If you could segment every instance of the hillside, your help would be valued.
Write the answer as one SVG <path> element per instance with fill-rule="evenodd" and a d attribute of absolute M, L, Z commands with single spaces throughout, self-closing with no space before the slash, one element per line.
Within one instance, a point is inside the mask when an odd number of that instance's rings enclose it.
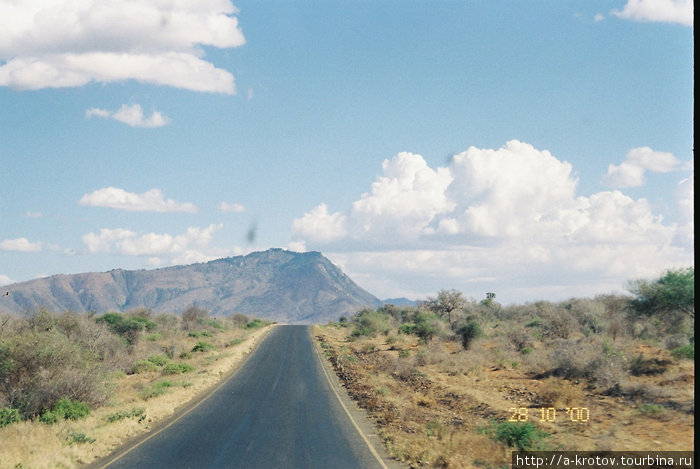
<path fill-rule="evenodd" d="M 179 312 L 192 305 L 207 309 L 213 315 L 247 314 L 282 322 L 299 323 L 314 323 L 337 319 L 341 314 L 354 312 L 366 305 L 377 306 L 381 301 L 357 285 L 337 267 L 318 252 L 298 253 L 277 249 L 184 266 L 176 266 L 153 270 L 128 271 L 119 269 L 101 273 L 85 273 L 69 275 L 59 275 L 6 286 L 11 293 L 0 301 L 0 313 L 19 313 L 45 308 L 51 311 L 90 311 L 100 313 L 110 311 L 127 311 L 142 306 L 158 312 Z"/>

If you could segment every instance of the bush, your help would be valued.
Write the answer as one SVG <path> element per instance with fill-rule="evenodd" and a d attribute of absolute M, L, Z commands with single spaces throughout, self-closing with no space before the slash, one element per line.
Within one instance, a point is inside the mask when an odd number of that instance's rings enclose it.
<path fill-rule="evenodd" d="M 474 320 L 470 320 L 458 328 L 456 332 L 461 339 L 462 345 L 464 350 L 468 350 L 471 343 L 474 339 L 482 335 L 483 333 L 478 323 Z"/>
<path fill-rule="evenodd" d="M 416 324 L 411 323 L 407 323 L 399 326 L 398 331 L 400 333 L 408 335 L 412 335 L 416 333 L 416 328 L 417 328 Z"/>
<path fill-rule="evenodd" d="M 694 360 L 694 344 L 687 344 L 689 345 L 682 346 L 675 348 L 671 351 L 672 356 L 677 359 L 689 359 Z"/>
<path fill-rule="evenodd" d="M 17 409 L 7 408 L 0 408 L 0 428 L 10 425 L 10 424 L 22 421 L 22 417 L 20 413 Z"/>
<path fill-rule="evenodd" d="M 544 449 L 544 439 L 550 435 L 539 429 L 531 422 L 513 422 L 507 421 L 498 423 L 494 421 L 487 427 L 479 429 L 479 433 L 487 435 L 493 439 L 502 443 L 509 447 L 518 449 L 519 451 L 536 450 L 540 450 Z"/>
<path fill-rule="evenodd" d="M 77 420 L 86 417 L 90 412 L 89 406 L 83 402 L 71 400 L 66 398 L 63 398 L 59 400 L 51 411 L 47 411 L 43 413 L 40 419 L 43 423 L 51 424 L 63 419 L 72 420 Z"/>
<path fill-rule="evenodd" d="M 166 356 L 160 355 L 154 355 L 149 357 L 148 357 L 147 361 L 159 367 L 162 367 L 168 364 L 170 361 Z"/>
<path fill-rule="evenodd" d="M 110 329 L 117 334 L 121 336 L 131 345 L 135 344 L 140 333 L 145 329 L 150 331 L 156 328 L 157 324 L 142 316 L 125 316 L 119 313 L 111 312 L 100 316 L 96 321 L 103 322 L 109 325 Z"/>
<path fill-rule="evenodd" d="M 157 365 L 147 360 L 141 360 L 134 363 L 131 369 L 131 374 L 139 374 L 156 371 L 157 369 Z"/>
<path fill-rule="evenodd" d="M 91 405 L 99 404 L 106 398 L 107 390 L 103 370 L 95 360 L 94 355 L 88 354 L 80 345 L 70 342 L 66 336 L 55 327 L 47 331 L 24 331 L 11 337 L 0 345 L 0 391 L 9 407 L 17 409 L 24 418 L 31 418 L 53 409 L 60 399 L 69 396 Z"/>
<path fill-rule="evenodd" d="M 380 311 L 366 308 L 357 313 L 353 318 L 354 328 L 352 336 L 356 337 L 362 335 L 371 337 L 380 332 L 387 334 L 392 328 L 392 319 L 387 313 Z"/>
<path fill-rule="evenodd" d="M 192 371 L 196 368 L 188 363 L 169 363 L 163 367 L 163 374 L 169 375 L 180 374 Z"/>
<path fill-rule="evenodd" d="M 265 326 L 266 322 L 256 318 L 244 325 L 245 329 L 253 329 Z"/>
<path fill-rule="evenodd" d="M 205 342 L 199 342 L 193 347 L 192 352 L 205 352 L 216 349 L 214 345 L 206 342 Z"/>

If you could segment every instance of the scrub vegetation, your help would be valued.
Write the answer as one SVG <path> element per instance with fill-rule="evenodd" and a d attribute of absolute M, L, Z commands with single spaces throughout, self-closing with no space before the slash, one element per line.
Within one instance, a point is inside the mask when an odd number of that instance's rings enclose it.
<path fill-rule="evenodd" d="M 180 314 L 157 314 L 148 309 L 139 309 L 126 313 L 110 312 L 102 315 L 67 312 L 57 314 L 42 310 L 19 317 L 0 316 L 0 460 L 0 467 L 74 467 L 105 455 L 129 438 L 147 430 L 156 422 L 173 413 L 175 409 L 215 383 L 238 362 L 270 323 L 239 314 L 224 318 L 211 318 L 206 310 L 193 306 Z"/>
<path fill-rule="evenodd" d="M 376 309 L 365 309 L 315 330 L 322 349 L 352 397 L 372 416 L 391 456 L 413 467 L 505 467 L 513 449 L 548 450 L 693 450 L 694 427 L 694 273 L 693 268 L 667 271 L 660 279 L 632 281 L 626 286 L 632 295 L 607 295 L 556 302 L 541 301 L 519 305 L 500 306 L 493 293 L 480 301 L 465 298 L 460 291 L 444 290 L 416 307 L 397 307 L 389 304 Z"/>

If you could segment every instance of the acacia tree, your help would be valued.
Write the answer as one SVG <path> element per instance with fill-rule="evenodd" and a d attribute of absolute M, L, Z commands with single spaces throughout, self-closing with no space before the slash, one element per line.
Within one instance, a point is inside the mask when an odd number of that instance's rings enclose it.
<path fill-rule="evenodd" d="M 632 306 L 638 314 L 649 315 L 655 315 L 659 314 L 670 315 L 682 313 L 694 320 L 694 267 L 682 269 L 669 270 L 661 277 L 655 281 L 643 280 L 638 280 L 628 283 L 627 288 L 635 297 L 632 302 Z"/>
<path fill-rule="evenodd" d="M 438 292 L 438 294 L 436 298 L 429 297 L 427 301 L 427 307 L 434 313 L 441 318 L 447 317 L 448 323 L 452 324 L 452 315 L 454 312 L 462 310 L 466 306 L 466 301 L 461 292 L 454 289 L 448 290 L 443 289 Z"/>

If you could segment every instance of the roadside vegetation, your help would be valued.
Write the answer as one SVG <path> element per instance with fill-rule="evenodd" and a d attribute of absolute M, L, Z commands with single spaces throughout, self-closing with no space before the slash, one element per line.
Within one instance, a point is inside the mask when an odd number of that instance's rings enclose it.
<path fill-rule="evenodd" d="M 223 318 L 210 317 L 206 310 L 193 306 L 178 315 L 155 313 L 148 309 L 139 309 L 126 313 L 109 312 L 101 315 L 67 312 L 57 314 L 42 310 L 19 317 L 0 316 L 0 464 L 0 468 L 27 468 L 74 467 L 106 455 L 129 438 L 145 431 L 217 381 L 238 362 L 270 323 L 239 314 Z"/>
<path fill-rule="evenodd" d="M 376 423 L 389 454 L 412 467 L 500 468 L 509 465 L 511 450 L 694 450 L 694 269 L 670 270 L 658 279 L 630 281 L 626 287 L 631 295 L 603 295 L 592 298 L 576 298 L 556 303 L 544 301 L 506 306 L 499 304 L 492 293 L 482 300 L 466 299 L 460 291 L 444 290 L 416 307 L 383 306 L 375 310 L 366 309 L 315 330 L 320 346 L 352 397 L 367 410 Z"/>

